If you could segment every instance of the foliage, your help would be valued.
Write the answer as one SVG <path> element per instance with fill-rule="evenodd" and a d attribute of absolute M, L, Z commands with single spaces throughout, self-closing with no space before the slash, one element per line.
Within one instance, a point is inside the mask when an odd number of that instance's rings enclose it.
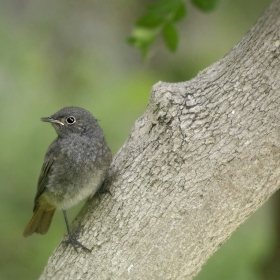
<path fill-rule="evenodd" d="M 162 34 L 162 36 L 166 45 L 170 51 L 175 52 L 177 48 L 179 40 L 178 32 L 175 26 L 175 24 L 185 18 L 187 14 L 187 8 L 185 2 L 182 0 L 162 0 L 148 6 L 144 15 L 139 18 L 135 23 L 135 27 L 132 36 L 128 37 L 128 42 L 132 45 L 137 48 L 141 51 L 143 57 L 146 56 L 149 48 L 154 42 L 159 34 Z M 216 6 L 219 0 L 191 0 L 192 4 L 201 11 L 206 12 L 212 11 Z"/>

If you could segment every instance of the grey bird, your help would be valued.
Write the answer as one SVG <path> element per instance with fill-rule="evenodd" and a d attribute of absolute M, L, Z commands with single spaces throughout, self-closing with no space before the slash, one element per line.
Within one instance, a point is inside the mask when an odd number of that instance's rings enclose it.
<path fill-rule="evenodd" d="M 97 121 L 90 112 L 82 108 L 76 107 L 65 107 L 60 110 L 51 116 L 42 118 L 42 121 L 51 123 L 56 131 L 58 136 L 51 144 L 46 154 L 39 178 L 38 182 L 33 211 L 33 216 L 24 231 L 23 236 L 27 237 L 34 233 L 45 234 L 49 229 L 54 213 L 56 209 L 62 209 L 68 233 L 69 239 L 75 250 L 79 247 L 85 250 L 89 250 L 83 245 L 71 234 L 67 217 L 66 210 L 87 197 L 93 196 L 98 190 L 105 178 L 112 159 L 111 152 L 105 140 L 103 132 Z"/>

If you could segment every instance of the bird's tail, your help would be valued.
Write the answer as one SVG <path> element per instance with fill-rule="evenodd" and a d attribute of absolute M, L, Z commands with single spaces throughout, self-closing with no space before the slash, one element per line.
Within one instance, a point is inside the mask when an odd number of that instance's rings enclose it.
<path fill-rule="evenodd" d="M 41 234 L 45 234 L 48 230 L 50 226 L 54 213 L 56 209 L 47 209 L 46 211 L 46 207 L 38 206 L 35 210 L 33 216 L 23 232 L 23 237 L 27 237 L 31 235 L 35 232 Z"/>

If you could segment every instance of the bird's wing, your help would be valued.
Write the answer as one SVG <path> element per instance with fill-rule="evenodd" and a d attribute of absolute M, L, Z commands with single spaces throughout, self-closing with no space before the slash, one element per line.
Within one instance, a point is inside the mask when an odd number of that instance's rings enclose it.
<path fill-rule="evenodd" d="M 47 152 L 45 156 L 44 162 L 41 171 L 38 181 L 37 188 L 37 192 L 35 198 L 34 205 L 34 209 L 32 210 L 35 210 L 39 198 L 44 192 L 48 184 L 51 175 L 53 171 L 54 164 L 60 151 L 57 149 L 57 145 L 54 145 L 54 141 Z"/>
<path fill-rule="evenodd" d="M 41 171 L 38 182 L 37 191 L 36 197 L 38 197 L 44 192 L 45 188 L 47 185 L 49 180 L 49 176 L 51 173 L 51 167 L 53 166 L 54 160 L 52 159 L 50 160 L 46 160 L 43 165 Z"/>

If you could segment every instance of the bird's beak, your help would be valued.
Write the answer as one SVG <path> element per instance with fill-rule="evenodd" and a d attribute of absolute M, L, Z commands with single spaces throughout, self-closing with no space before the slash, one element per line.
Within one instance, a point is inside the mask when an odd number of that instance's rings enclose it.
<path fill-rule="evenodd" d="M 52 117 L 45 117 L 41 118 L 41 121 L 53 123 L 57 123 L 61 125 L 64 125 L 64 123 L 60 122 L 62 121 L 57 120 Z"/>

